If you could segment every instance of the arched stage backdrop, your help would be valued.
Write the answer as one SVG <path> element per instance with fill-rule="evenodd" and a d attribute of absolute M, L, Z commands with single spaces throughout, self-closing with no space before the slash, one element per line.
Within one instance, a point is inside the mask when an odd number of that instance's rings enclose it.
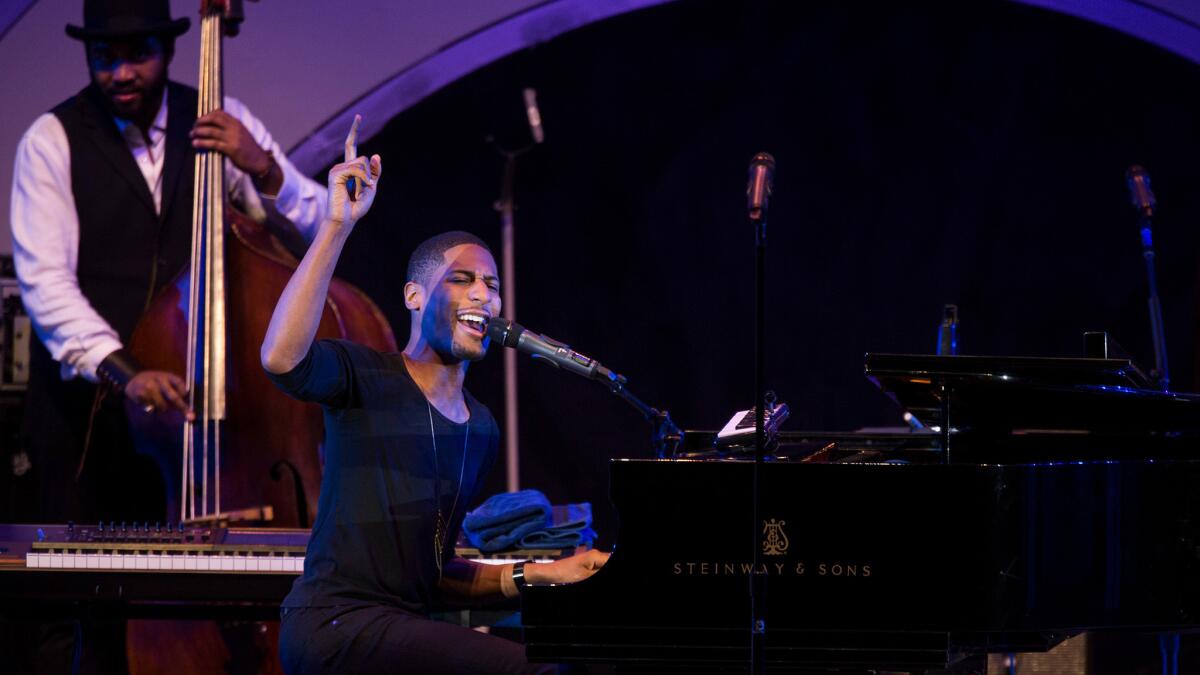
<path fill-rule="evenodd" d="M 864 352 L 932 352 L 942 304 L 959 304 L 964 354 L 1079 356 L 1084 330 L 1108 330 L 1143 364 L 1152 361 L 1138 232 L 1123 180 L 1126 167 L 1139 162 L 1150 170 L 1162 209 L 1155 232 L 1172 370 L 1178 390 L 1195 388 L 1197 225 L 1200 221 L 1200 75 L 1195 64 L 1117 32 L 1067 16 L 1010 2 L 873 4 L 868 15 L 855 3 L 822 6 L 755 1 L 734 12 L 726 2 L 693 0 L 652 7 L 589 25 L 480 69 L 403 111 L 360 148 L 385 157 L 380 199 L 348 245 L 338 272 L 378 299 L 403 340 L 408 325 L 399 292 L 405 257 L 419 240 L 444 228 L 470 228 L 498 247 L 497 197 L 503 161 L 486 137 L 519 144 L 525 131 L 520 91 L 536 86 L 548 140 L 520 159 L 517 182 L 517 274 L 521 324 L 569 343 L 629 377 L 631 389 L 688 428 L 717 428 L 752 395 L 753 236 L 743 217 L 746 164 L 755 151 L 768 150 L 779 161 L 769 229 L 769 384 L 792 408 L 791 429 L 843 429 L 899 423 L 898 411 L 861 376 Z M 543 489 L 554 501 L 591 500 L 603 538 L 610 542 L 616 526 L 606 501 L 608 458 L 648 455 L 647 427 L 626 405 L 596 385 L 521 360 L 522 484 Z M 493 356 L 472 368 L 468 386 L 500 412 L 501 361 Z M 499 471 L 489 487 L 503 488 Z"/>

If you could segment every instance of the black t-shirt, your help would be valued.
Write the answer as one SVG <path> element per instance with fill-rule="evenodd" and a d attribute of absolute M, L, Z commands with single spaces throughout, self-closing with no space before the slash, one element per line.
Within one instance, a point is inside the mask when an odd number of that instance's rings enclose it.
<path fill-rule="evenodd" d="M 464 515 L 497 456 L 500 432 L 489 410 L 464 390 L 471 417 L 465 424 L 452 423 L 429 404 L 409 374 L 401 353 L 383 353 L 346 341 L 315 341 L 305 358 L 290 373 L 267 376 L 286 393 L 301 400 L 317 402 L 325 408 L 325 462 L 317 518 L 307 550 L 303 573 L 284 601 L 283 607 L 319 607 L 380 602 L 423 615 L 438 605 L 435 534 L 439 497 L 441 512 L 447 523 L 442 560 L 449 561 Z"/>

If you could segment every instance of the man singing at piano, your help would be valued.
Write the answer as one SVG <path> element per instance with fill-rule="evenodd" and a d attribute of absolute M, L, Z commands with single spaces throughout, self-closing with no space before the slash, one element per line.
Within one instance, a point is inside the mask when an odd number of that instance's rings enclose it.
<path fill-rule="evenodd" d="M 279 651 L 287 673 L 528 673 L 555 672 L 554 666 L 527 664 L 520 644 L 428 618 L 430 610 L 445 603 L 474 604 L 516 596 L 528 584 L 574 582 L 591 576 L 608 556 L 595 550 L 546 564 L 484 565 L 454 557 L 455 538 L 467 509 L 497 455 L 499 432 L 490 411 L 462 387 L 468 365 L 486 355 L 486 321 L 501 310 L 497 266 L 485 242 L 467 232 L 451 231 L 421 242 L 410 258 L 402 291 L 410 316 L 410 337 L 403 353 L 382 353 L 348 341 L 314 340 L 328 286 L 345 241 L 373 203 L 382 170 L 379 155 L 335 165 L 328 176 L 328 214 L 275 308 L 261 352 L 263 366 L 279 388 L 296 398 L 321 404 L 325 410 L 326 460 L 317 517 L 302 574 L 283 603 Z M 356 199 L 347 188 L 352 180 L 358 184 Z"/>

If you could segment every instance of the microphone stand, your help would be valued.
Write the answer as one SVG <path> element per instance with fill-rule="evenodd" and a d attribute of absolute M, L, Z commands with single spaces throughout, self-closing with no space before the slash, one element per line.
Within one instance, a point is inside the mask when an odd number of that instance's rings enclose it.
<path fill-rule="evenodd" d="M 656 409 L 641 400 L 626 388 L 627 380 L 624 376 L 606 370 L 602 375 L 593 379 L 604 385 L 613 393 L 631 405 L 653 426 L 652 441 L 657 457 L 661 459 L 673 456 L 677 453 L 684 434 L 671 419 L 668 411 Z"/>
<path fill-rule="evenodd" d="M 1139 213 L 1139 226 L 1147 275 L 1148 289 L 1148 305 L 1155 359 L 1155 367 L 1151 374 L 1162 391 L 1169 391 L 1169 379 L 1167 360 L 1167 355 L 1160 300 L 1158 296 L 1151 225 L 1157 204 L 1151 188 L 1149 175 L 1143 167 L 1135 164 L 1128 168 L 1125 175 L 1132 203 Z"/>
<path fill-rule="evenodd" d="M 771 195 L 775 160 L 769 153 L 761 152 L 752 157 L 747 192 L 748 218 L 755 231 L 755 321 L 754 372 L 755 450 L 751 484 L 752 522 L 750 531 L 752 542 L 752 563 L 749 578 L 751 624 L 750 649 L 750 670 L 753 675 L 766 675 L 766 593 L 767 575 L 762 558 L 763 551 L 759 544 L 760 512 L 762 508 L 760 489 L 760 474 L 765 457 L 766 443 L 765 428 L 766 424 L 767 394 L 765 390 L 766 356 L 765 316 L 766 312 L 766 237 L 768 200 Z"/>
<path fill-rule="evenodd" d="M 505 159 L 499 198 L 494 204 L 494 208 L 501 214 L 501 270 L 502 316 L 510 321 L 516 322 L 515 283 L 515 233 L 514 214 L 515 210 L 514 189 L 516 161 L 519 156 L 532 149 L 533 144 L 513 151 L 503 149 L 493 137 L 488 140 Z M 512 350 L 504 350 L 503 361 L 505 413 L 504 432 L 505 436 L 506 486 L 510 493 L 519 490 L 519 454 L 517 368 L 516 353 Z"/>
<path fill-rule="evenodd" d="M 494 203 L 494 207 L 501 215 L 502 261 L 501 265 L 502 305 L 502 316 L 511 322 L 515 322 L 515 264 L 514 185 L 517 158 L 545 141 L 540 112 L 537 106 L 535 89 L 527 87 L 522 91 L 532 142 L 516 150 L 505 150 L 492 135 L 486 139 L 505 159 L 499 199 Z M 518 405 L 516 354 L 505 349 L 504 360 L 506 485 L 509 492 L 516 492 L 519 487 Z"/>
<path fill-rule="evenodd" d="M 1148 284 L 1148 301 L 1155 362 L 1154 376 L 1161 390 L 1169 392 L 1169 378 L 1166 348 L 1161 306 L 1158 294 L 1155 266 L 1155 254 L 1153 246 L 1151 225 L 1153 216 L 1149 208 L 1140 212 L 1139 223 Z"/>
<path fill-rule="evenodd" d="M 1166 347 L 1160 300 L 1158 296 L 1151 225 L 1157 204 L 1150 186 L 1150 180 L 1144 168 L 1134 164 L 1126 171 L 1126 178 L 1131 192 L 1132 202 L 1139 212 L 1139 226 L 1147 275 L 1148 291 L 1148 304 L 1155 357 L 1155 369 L 1151 373 L 1162 391 L 1169 391 L 1169 378 Z M 1179 672 L 1177 663 L 1179 642 L 1178 633 L 1163 632 L 1158 635 L 1162 655 L 1164 672 Z M 1168 661 L 1168 652 L 1173 660 Z"/>
<path fill-rule="evenodd" d="M 1148 292 L 1147 304 L 1150 305 L 1150 333 L 1154 343 L 1154 371 L 1150 373 L 1158 382 L 1158 388 L 1166 392 L 1171 391 L 1171 377 L 1166 370 L 1166 334 L 1163 328 L 1163 305 L 1158 302 L 1158 276 L 1154 271 L 1154 239 L 1151 228 L 1154 218 L 1154 197 L 1150 189 L 1150 178 L 1145 177 L 1145 169 L 1141 170 L 1146 195 L 1139 195 L 1138 191 L 1133 192 L 1135 199 L 1141 196 L 1144 201 L 1134 203 L 1138 209 L 1138 226 L 1141 231 L 1141 257 L 1146 259 L 1146 288 Z M 1178 673 L 1178 658 L 1180 658 L 1180 633 L 1163 632 L 1158 634 L 1158 648 L 1163 657 L 1163 673 Z"/>
<path fill-rule="evenodd" d="M 750 576 L 751 616 L 751 629 L 750 662 L 752 675 L 766 675 L 766 646 L 766 588 L 767 576 L 762 570 L 762 549 L 759 543 L 759 530 L 761 503 L 760 486 L 760 469 L 764 461 L 765 451 L 765 393 L 766 349 L 765 345 L 766 281 L 766 208 L 750 209 L 749 218 L 755 230 L 755 362 L 754 366 L 755 408 L 755 451 L 752 472 L 752 536 L 753 556 Z"/>

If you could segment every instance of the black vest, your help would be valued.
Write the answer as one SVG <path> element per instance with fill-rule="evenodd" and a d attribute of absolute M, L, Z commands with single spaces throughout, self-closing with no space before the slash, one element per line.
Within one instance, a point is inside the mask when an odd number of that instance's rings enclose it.
<path fill-rule="evenodd" d="M 170 282 L 185 266 L 190 256 L 194 152 L 187 136 L 194 123 L 197 100 L 196 90 L 172 83 L 168 87 L 168 116 L 162 184 L 162 216 L 156 215 L 151 192 L 99 92 L 92 85 L 52 110 L 66 131 L 70 152 L 72 190 L 80 226 L 76 276 L 83 295 L 126 344 L 151 295 Z M 123 396 L 111 396 L 92 414 L 97 388 L 83 379 L 61 380 L 58 365 L 40 341 L 31 346 L 31 372 L 20 437 L 33 462 L 31 496 L 16 519 L 29 522 L 110 519 L 152 519 L 162 517 L 162 489 L 158 469 L 135 456 L 124 416 Z M 81 480 L 75 477 L 89 432 L 90 447 Z"/>
<path fill-rule="evenodd" d="M 191 88 L 171 82 L 168 86 L 168 114 L 162 182 L 162 213 L 155 213 L 153 196 L 127 144 L 103 102 L 102 93 L 92 84 L 52 110 L 65 129 L 70 148 L 72 190 L 80 225 L 77 276 L 82 293 L 101 316 L 115 329 L 123 342 L 127 342 L 150 298 L 182 270 L 190 256 L 194 163 L 195 154 L 188 137 L 196 116 L 197 92 Z"/>

